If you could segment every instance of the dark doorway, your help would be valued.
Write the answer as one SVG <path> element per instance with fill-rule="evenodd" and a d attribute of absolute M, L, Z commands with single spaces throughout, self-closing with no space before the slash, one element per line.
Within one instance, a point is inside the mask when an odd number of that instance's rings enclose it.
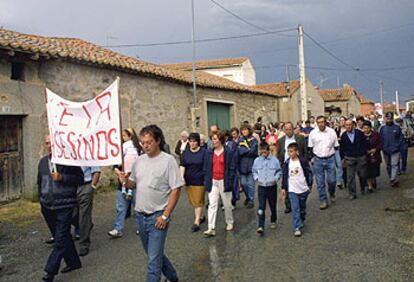
<path fill-rule="evenodd" d="M 0 116 L 0 201 L 5 201 L 20 197 L 22 191 L 24 181 L 23 176 L 23 163 L 22 140 L 22 118 L 18 116 Z"/>

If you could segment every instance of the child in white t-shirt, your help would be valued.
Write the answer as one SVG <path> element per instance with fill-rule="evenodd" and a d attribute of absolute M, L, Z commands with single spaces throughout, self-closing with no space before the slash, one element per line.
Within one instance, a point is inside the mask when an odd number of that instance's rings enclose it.
<path fill-rule="evenodd" d="M 292 219 L 294 234 L 297 237 L 301 236 L 306 216 L 306 201 L 312 187 L 312 171 L 308 161 L 299 155 L 299 148 L 297 143 L 290 143 L 287 148 L 289 157 L 286 161 L 283 167 L 282 194 L 283 199 L 288 191 L 289 195 L 289 199 L 291 203 L 292 211 Z"/>

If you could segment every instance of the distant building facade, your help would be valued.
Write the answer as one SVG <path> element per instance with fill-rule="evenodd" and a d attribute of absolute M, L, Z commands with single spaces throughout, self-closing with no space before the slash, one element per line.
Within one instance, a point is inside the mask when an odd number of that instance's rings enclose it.
<path fill-rule="evenodd" d="M 257 85 L 254 88 L 270 92 L 277 96 L 282 97 L 279 101 L 278 121 L 289 121 L 296 122 L 302 120 L 301 113 L 300 80 L 293 80 L 289 82 L 284 82 L 272 83 Z M 310 80 L 306 79 L 305 84 L 307 95 L 307 117 L 322 115 L 324 114 L 324 102 L 318 91 Z"/>
<path fill-rule="evenodd" d="M 241 57 L 239 58 L 232 58 L 209 60 L 203 60 L 197 61 L 195 66 L 197 71 L 204 71 L 211 74 L 231 80 L 235 82 L 251 86 L 256 84 L 256 75 L 255 70 L 249 58 L 247 57 Z M 188 71 L 192 70 L 192 62 L 183 62 L 185 63 L 167 64 L 161 65 L 169 68 L 177 70 Z"/>
<path fill-rule="evenodd" d="M 320 89 L 319 91 L 320 95 L 324 101 L 325 110 L 325 114 L 329 115 L 335 113 L 346 116 L 350 114 L 359 115 L 361 114 L 361 103 L 358 97 L 358 93 L 353 87 L 348 84 L 344 84 L 343 88 L 329 89 Z"/>

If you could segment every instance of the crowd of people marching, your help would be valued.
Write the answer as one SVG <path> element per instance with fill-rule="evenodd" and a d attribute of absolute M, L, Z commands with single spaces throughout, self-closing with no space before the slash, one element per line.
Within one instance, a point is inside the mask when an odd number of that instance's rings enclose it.
<path fill-rule="evenodd" d="M 398 187 L 398 176 L 407 172 L 408 147 L 414 137 L 414 122 L 411 111 L 394 120 L 394 113 L 387 112 L 382 120 L 376 116 L 320 116 L 301 122 L 263 123 L 260 117 L 255 124 L 244 121 L 240 127 L 222 131 L 217 125 L 211 126 L 208 137 L 196 132 L 190 133 L 183 131 L 172 156 L 161 129 L 155 125 L 146 126 L 137 134 L 131 127 L 122 131 L 124 164 L 113 169 L 119 181 L 117 195 L 116 214 L 113 229 L 107 232 L 111 239 L 123 237 L 125 219 L 130 215 L 131 205 L 136 213 L 137 231 L 148 258 L 146 281 L 160 281 L 162 273 L 170 281 L 178 281 L 178 275 L 172 264 L 164 254 L 164 245 L 171 215 L 180 197 L 181 187 L 185 186 L 189 202 L 194 211 L 194 221 L 191 227 L 192 232 L 203 230 L 206 237 L 216 236 L 216 221 L 218 210 L 223 208 L 226 231 L 230 232 L 237 226 L 232 212 L 241 200 L 247 209 L 253 209 L 257 203 L 257 233 L 262 237 L 265 231 L 266 205 L 270 210 L 270 229 L 277 228 L 277 199 L 279 194 L 284 200 L 284 213 L 292 213 L 292 228 L 294 237 L 299 237 L 303 234 L 306 218 L 306 201 L 314 185 L 319 195 L 319 209 L 324 210 L 336 202 L 336 189 L 348 189 L 349 200 L 355 200 L 359 194 L 371 193 L 380 188 L 376 180 L 380 175 L 381 164 L 384 159 L 391 187 Z M 67 266 L 60 271 L 66 273 L 81 267 L 81 262 L 72 239 L 71 224 L 74 231 L 73 237 L 80 242 L 79 256 L 88 255 L 91 241 L 93 193 L 99 181 L 100 167 L 72 167 L 51 164 L 50 159 L 50 138 L 46 136 L 46 142 L 49 152 L 39 163 L 38 185 L 42 212 L 52 235 L 46 242 L 55 245 L 46 265 L 44 281 L 52 281 L 59 270 L 62 258 Z M 357 193 L 356 176 L 361 190 Z M 206 228 L 202 228 L 203 222 L 207 222 Z"/>

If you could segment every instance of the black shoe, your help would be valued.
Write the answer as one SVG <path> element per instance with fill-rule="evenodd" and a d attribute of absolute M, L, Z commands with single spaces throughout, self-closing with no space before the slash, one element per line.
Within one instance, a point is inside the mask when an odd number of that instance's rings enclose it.
<path fill-rule="evenodd" d="M 80 238 L 80 234 L 79 233 L 75 233 L 74 237 L 73 238 L 74 241 L 78 241 Z"/>
<path fill-rule="evenodd" d="M 47 273 L 43 278 L 42 276 L 42 280 L 48 282 L 52 282 L 54 279 L 54 275 L 51 275 Z"/>
<path fill-rule="evenodd" d="M 81 266 L 73 267 L 69 266 L 65 266 L 67 267 L 64 267 L 61 271 L 62 274 L 70 272 L 81 268 Z"/>
<path fill-rule="evenodd" d="M 54 237 L 51 237 L 46 240 L 45 241 L 46 244 L 53 244 L 55 240 Z"/>
<path fill-rule="evenodd" d="M 254 203 L 249 201 L 246 206 L 247 209 L 251 209 L 254 208 Z"/>
<path fill-rule="evenodd" d="M 194 232 L 198 232 L 200 230 L 200 226 L 196 224 L 193 224 L 192 228 L 191 226 L 191 231 Z"/>
<path fill-rule="evenodd" d="M 244 202 L 244 206 L 247 206 L 249 202 L 249 200 L 247 198 Z"/>
<path fill-rule="evenodd" d="M 89 253 L 89 249 L 81 249 L 79 252 L 79 256 L 83 257 L 84 256 L 88 255 Z"/>
<path fill-rule="evenodd" d="M 200 225 L 203 224 L 205 221 L 206 223 L 206 217 L 204 216 L 202 217 L 201 217 L 199 225 L 200 223 Z"/>
<path fill-rule="evenodd" d="M 369 188 L 368 191 L 368 193 L 373 193 L 373 189 L 371 188 Z"/>
<path fill-rule="evenodd" d="M 284 211 L 285 214 L 291 213 L 292 209 L 291 211 L 291 208 L 286 207 Z"/>
<path fill-rule="evenodd" d="M 349 200 L 354 200 L 358 197 L 355 195 L 350 195 L 349 198 Z"/>

